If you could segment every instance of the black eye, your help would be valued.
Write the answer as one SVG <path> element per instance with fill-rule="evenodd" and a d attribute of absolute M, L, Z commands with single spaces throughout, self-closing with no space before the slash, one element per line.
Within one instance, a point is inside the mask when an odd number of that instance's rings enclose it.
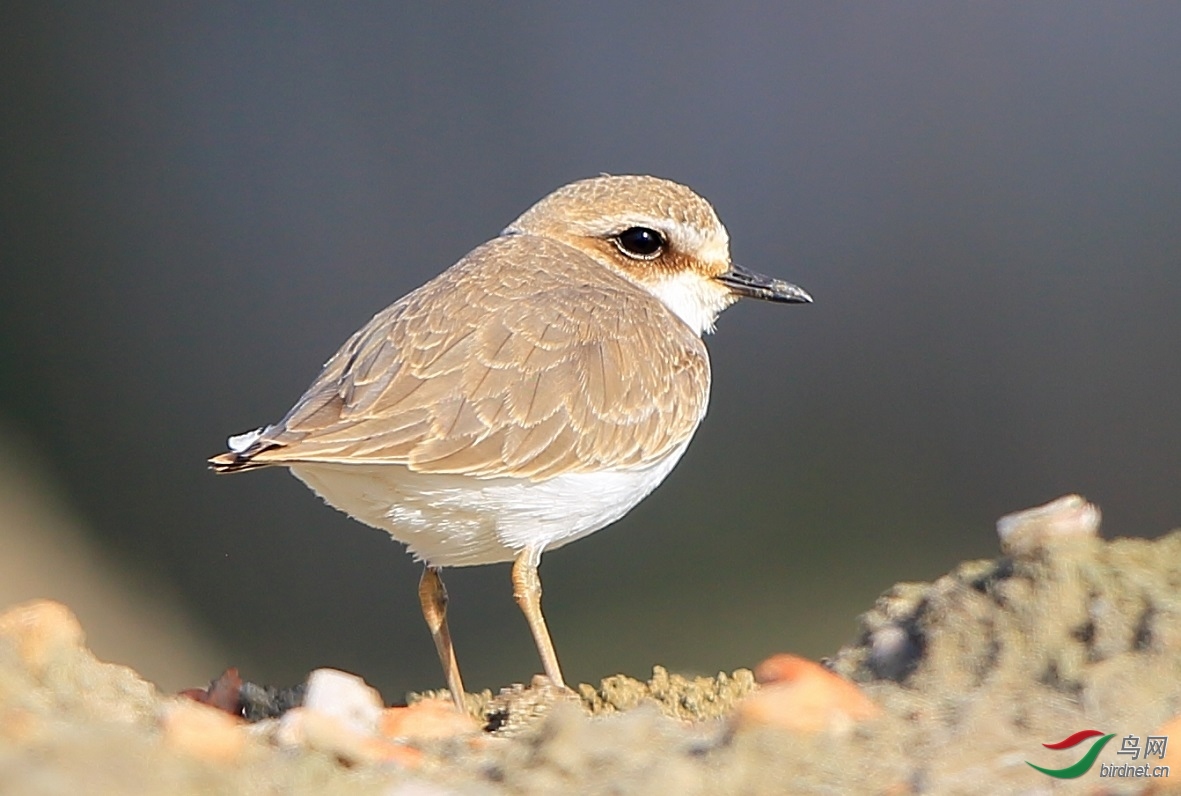
<path fill-rule="evenodd" d="M 651 259 L 659 255 L 665 246 L 665 240 L 662 234 L 650 228 L 638 227 L 632 227 L 620 233 L 614 239 L 617 246 L 624 254 L 641 259 Z"/>

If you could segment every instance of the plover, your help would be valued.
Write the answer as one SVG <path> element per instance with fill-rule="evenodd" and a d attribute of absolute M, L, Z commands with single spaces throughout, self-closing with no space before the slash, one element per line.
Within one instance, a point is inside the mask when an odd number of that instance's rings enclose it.
<path fill-rule="evenodd" d="M 710 392 L 710 362 L 701 335 L 712 330 L 718 313 L 743 296 L 785 303 L 811 302 L 803 288 L 743 269 L 730 261 L 728 233 L 709 203 L 686 186 L 649 176 L 603 176 L 572 182 L 543 198 L 493 239 L 470 252 L 446 271 L 378 313 L 345 343 L 280 422 L 229 438 L 229 451 L 209 460 L 218 473 L 284 465 L 327 503 L 366 524 L 386 531 L 426 565 L 419 586 L 420 601 L 455 703 L 463 709 L 463 686 L 447 624 L 442 568 L 512 561 L 513 594 L 532 631 L 547 678 L 560 688 L 565 684 L 542 613 L 538 565 L 542 554 L 614 523 L 659 485 L 679 460 L 704 416 Z"/>

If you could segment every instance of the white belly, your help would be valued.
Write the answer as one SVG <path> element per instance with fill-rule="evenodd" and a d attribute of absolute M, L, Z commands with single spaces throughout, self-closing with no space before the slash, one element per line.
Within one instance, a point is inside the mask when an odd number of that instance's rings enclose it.
<path fill-rule="evenodd" d="M 401 465 L 300 464 L 289 467 L 293 474 L 332 506 L 363 523 L 388 532 L 417 558 L 433 566 L 465 566 L 510 561 L 524 548 L 553 549 L 601 529 L 622 517 L 663 481 L 686 449 L 688 441 L 664 459 L 645 469 L 561 475 L 539 482 L 509 478 L 479 479 L 471 476 L 416 473 Z"/>

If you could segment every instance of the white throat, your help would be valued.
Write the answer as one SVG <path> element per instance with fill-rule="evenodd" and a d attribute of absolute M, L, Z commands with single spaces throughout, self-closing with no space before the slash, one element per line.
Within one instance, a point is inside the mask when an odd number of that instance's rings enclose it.
<path fill-rule="evenodd" d="M 658 298 L 699 336 L 707 332 L 713 332 L 716 320 L 721 311 L 734 302 L 735 298 L 730 291 L 695 273 L 682 272 L 655 282 L 646 283 L 642 286 Z"/>

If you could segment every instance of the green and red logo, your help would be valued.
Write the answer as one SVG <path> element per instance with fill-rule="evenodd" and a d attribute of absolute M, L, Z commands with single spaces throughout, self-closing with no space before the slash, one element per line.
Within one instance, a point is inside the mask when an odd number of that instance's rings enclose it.
<path fill-rule="evenodd" d="M 1114 733 L 1105 735 L 1098 730 L 1090 729 L 1077 732 L 1059 742 L 1043 744 L 1047 749 L 1058 750 L 1070 749 L 1089 739 L 1099 736 L 1098 740 L 1094 741 L 1083 757 L 1073 764 L 1064 768 L 1054 769 L 1045 768 L 1026 761 L 1031 767 L 1044 774 L 1060 779 L 1071 779 L 1079 777 L 1089 771 L 1098 756 L 1109 741 L 1114 737 Z"/>

